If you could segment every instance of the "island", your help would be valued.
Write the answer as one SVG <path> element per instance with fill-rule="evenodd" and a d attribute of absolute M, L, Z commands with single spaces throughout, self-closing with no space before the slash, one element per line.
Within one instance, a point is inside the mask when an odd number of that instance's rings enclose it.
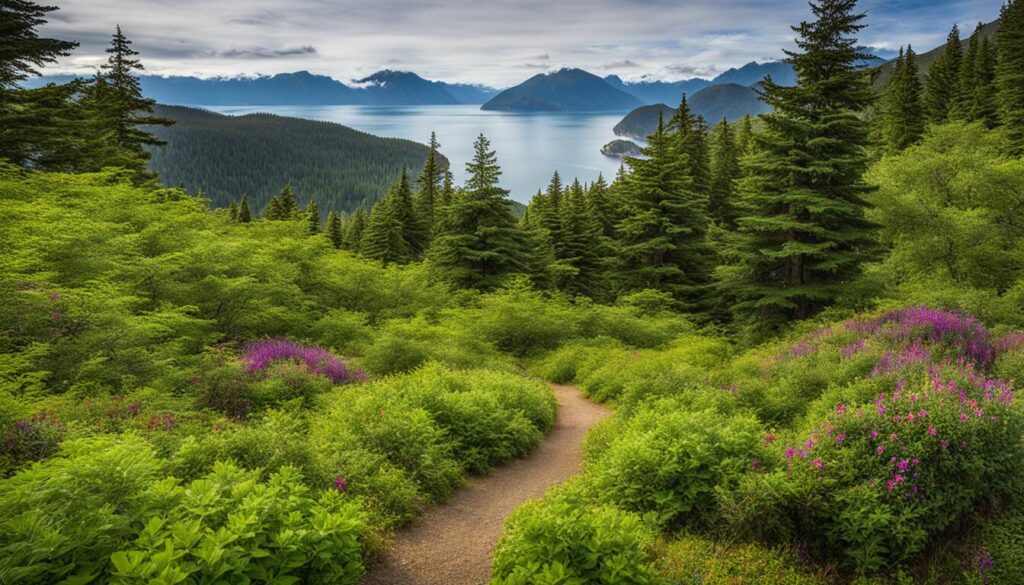
<path fill-rule="evenodd" d="M 608 143 L 601 148 L 601 153 L 607 156 L 619 158 L 641 156 L 641 147 L 632 141 L 621 139 L 617 139 Z"/>

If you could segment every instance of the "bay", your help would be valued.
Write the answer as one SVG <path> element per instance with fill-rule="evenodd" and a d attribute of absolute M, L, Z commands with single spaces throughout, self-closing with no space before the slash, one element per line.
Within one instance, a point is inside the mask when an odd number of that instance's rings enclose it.
<path fill-rule="evenodd" d="M 625 114 L 618 112 L 500 112 L 480 110 L 479 105 L 415 106 L 199 106 L 228 116 L 260 112 L 336 123 L 378 136 L 408 139 L 427 144 L 431 131 L 436 132 L 443 154 L 449 159 L 457 185 L 465 181 L 465 163 L 472 158 L 474 141 L 481 132 L 489 139 L 503 171 L 500 184 L 510 191 L 513 199 L 526 203 L 538 189 L 546 186 L 556 169 L 566 184 L 577 178 L 584 182 L 594 181 L 601 172 L 609 182 L 614 178 L 622 160 L 600 154 L 600 148 L 615 137 L 611 129 Z"/>

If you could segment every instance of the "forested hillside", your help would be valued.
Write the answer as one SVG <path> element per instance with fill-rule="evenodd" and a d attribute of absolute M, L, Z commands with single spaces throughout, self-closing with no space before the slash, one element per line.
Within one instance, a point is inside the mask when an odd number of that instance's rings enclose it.
<path fill-rule="evenodd" d="M 166 185 L 182 185 L 191 193 L 202 192 L 217 207 L 225 207 L 247 195 L 254 212 L 260 212 L 285 185 L 291 185 L 303 205 L 313 197 L 325 216 L 328 211 L 350 212 L 360 205 L 373 205 L 405 169 L 417 174 L 427 158 L 428 147 L 406 140 L 377 137 L 336 124 L 263 114 L 252 114 L 234 117 L 192 108 L 156 105 L 156 115 L 175 121 L 174 125 L 149 129 L 167 144 L 151 149 L 149 168 L 158 173 Z M 447 161 L 439 156 L 440 165 L 447 168 Z"/>

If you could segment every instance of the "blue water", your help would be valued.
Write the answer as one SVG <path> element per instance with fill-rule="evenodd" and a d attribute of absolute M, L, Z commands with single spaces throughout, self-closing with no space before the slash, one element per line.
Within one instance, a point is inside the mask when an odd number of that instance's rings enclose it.
<path fill-rule="evenodd" d="M 489 138 L 503 171 L 501 183 L 517 201 L 527 202 L 534 193 L 548 183 L 553 172 L 557 170 L 566 183 L 577 177 L 582 181 L 593 181 L 601 172 L 609 180 L 613 179 L 621 160 L 602 155 L 598 149 L 615 137 L 611 129 L 626 113 L 570 113 L 562 112 L 524 113 L 484 111 L 473 105 L 460 106 L 203 106 L 209 110 L 231 115 L 265 112 L 286 116 L 334 122 L 378 136 L 402 138 L 427 143 L 432 130 L 436 132 L 443 154 L 450 160 L 457 184 L 465 180 L 465 163 L 471 158 L 473 142 L 481 132 Z"/>

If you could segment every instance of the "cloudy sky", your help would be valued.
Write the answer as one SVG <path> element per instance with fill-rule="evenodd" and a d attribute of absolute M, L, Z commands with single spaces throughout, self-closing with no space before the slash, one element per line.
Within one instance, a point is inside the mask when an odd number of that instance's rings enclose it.
<path fill-rule="evenodd" d="M 114 26 L 119 23 L 141 54 L 149 73 L 205 76 L 267 74 L 304 69 L 348 81 L 384 68 L 411 70 L 431 79 L 509 86 L 538 72 L 565 66 L 581 67 L 601 75 L 615 73 L 630 79 L 648 76 L 665 80 L 711 75 L 750 61 L 781 59 L 781 48 L 791 46 L 793 35 L 788 26 L 808 17 L 809 10 L 802 0 L 54 0 L 60 7 L 43 30 L 49 35 L 81 42 L 81 48 L 50 72 L 84 72 L 99 63 Z M 862 0 L 859 7 L 868 13 L 869 28 L 861 34 L 863 44 L 885 52 L 909 42 L 922 51 L 940 44 L 954 21 L 966 32 L 978 21 L 994 21 L 1003 0 Z"/>

